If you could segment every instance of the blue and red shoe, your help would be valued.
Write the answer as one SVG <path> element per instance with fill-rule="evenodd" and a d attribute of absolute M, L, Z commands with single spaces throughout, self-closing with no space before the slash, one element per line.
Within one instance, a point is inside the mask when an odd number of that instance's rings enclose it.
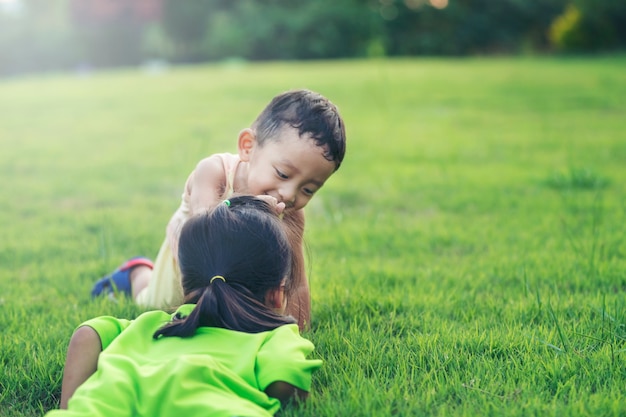
<path fill-rule="evenodd" d="M 131 296 L 132 292 L 130 278 L 130 273 L 133 268 L 137 266 L 147 266 L 153 270 L 153 263 L 150 259 L 143 257 L 134 257 L 127 261 L 112 273 L 102 278 L 95 283 L 91 291 L 91 297 L 94 298 L 103 294 L 110 296 L 114 296 L 115 293 L 122 293 Z"/>

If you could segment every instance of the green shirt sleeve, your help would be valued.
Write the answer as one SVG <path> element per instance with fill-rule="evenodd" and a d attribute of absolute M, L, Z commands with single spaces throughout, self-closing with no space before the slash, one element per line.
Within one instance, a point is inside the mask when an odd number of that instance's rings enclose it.
<path fill-rule="evenodd" d="M 313 350 L 315 346 L 308 340 L 300 336 L 297 325 L 293 324 L 280 327 L 271 332 L 259 351 L 256 360 L 256 372 L 258 384 L 261 390 L 265 390 L 272 382 L 283 381 L 305 391 L 310 391 L 311 385 L 311 376 L 314 371 L 321 367 L 322 361 L 318 359 L 306 359 Z"/>
<path fill-rule="evenodd" d="M 102 344 L 102 350 L 106 349 L 117 336 L 118 336 L 130 325 L 131 321 L 126 319 L 120 319 L 110 316 L 101 316 L 89 320 L 81 324 L 79 327 L 86 326 L 93 328 L 99 336 Z"/>

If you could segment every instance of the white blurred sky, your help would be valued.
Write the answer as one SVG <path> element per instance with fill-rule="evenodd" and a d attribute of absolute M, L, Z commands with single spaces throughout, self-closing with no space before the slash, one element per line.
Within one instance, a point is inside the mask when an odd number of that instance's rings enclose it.
<path fill-rule="evenodd" d="M 12 15 L 17 15 L 21 13 L 23 9 L 23 4 L 21 0 L 0 0 L 0 13 Z"/>

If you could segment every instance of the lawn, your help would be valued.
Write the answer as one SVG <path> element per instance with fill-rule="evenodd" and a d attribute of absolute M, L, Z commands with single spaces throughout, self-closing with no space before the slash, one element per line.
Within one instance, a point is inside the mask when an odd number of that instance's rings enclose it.
<path fill-rule="evenodd" d="M 94 281 L 132 255 L 156 256 L 167 221 L 178 205 L 185 178 L 201 158 L 215 152 L 235 151 L 238 131 L 248 126 L 271 97 L 285 89 L 306 87 L 323 93 L 339 106 L 348 128 L 348 151 L 343 165 L 307 207 L 307 254 L 313 306 L 313 327 L 307 334 L 326 365 L 315 375 L 312 399 L 299 410 L 287 410 L 284 416 L 623 416 L 626 412 L 626 124 L 626 56 L 589 58 L 507 58 L 429 59 L 250 64 L 233 62 L 205 66 L 177 67 L 163 73 L 129 70 L 0 80 L 0 393 L 0 416 L 33 416 L 58 406 L 66 345 L 76 324 L 95 315 L 110 314 L 131 318 L 142 311 L 128 302 L 90 301 L 89 291 Z"/>

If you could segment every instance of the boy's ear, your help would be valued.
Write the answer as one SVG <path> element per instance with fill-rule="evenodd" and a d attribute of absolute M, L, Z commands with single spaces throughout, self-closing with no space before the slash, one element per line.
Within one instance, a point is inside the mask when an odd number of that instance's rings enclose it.
<path fill-rule="evenodd" d="M 256 144 L 256 135 L 253 129 L 247 128 L 241 131 L 238 138 L 238 151 L 240 159 L 244 162 L 248 162 L 250 158 L 251 153 Z"/>

